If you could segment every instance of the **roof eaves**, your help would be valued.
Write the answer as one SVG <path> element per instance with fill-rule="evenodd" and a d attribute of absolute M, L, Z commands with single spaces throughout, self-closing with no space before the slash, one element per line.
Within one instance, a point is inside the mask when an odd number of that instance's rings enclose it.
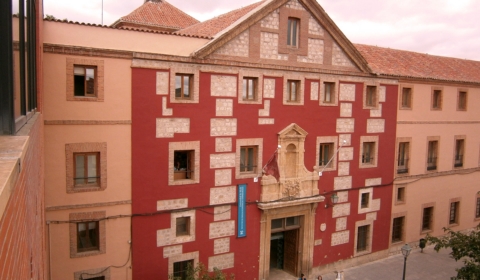
<path fill-rule="evenodd" d="M 138 32 L 151 33 L 176 36 L 182 37 L 186 37 L 211 40 L 213 38 L 205 36 L 192 35 L 184 34 L 177 34 L 169 32 L 163 31 L 151 30 L 139 29 L 135 28 L 121 27 L 119 28 L 106 25 L 87 23 L 75 21 L 62 20 L 58 19 L 47 19 L 45 18 L 42 20 L 47 21 L 54 22 L 71 24 L 78 25 L 83 25 L 95 27 L 107 28 L 117 30 L 122 30 Z"/>

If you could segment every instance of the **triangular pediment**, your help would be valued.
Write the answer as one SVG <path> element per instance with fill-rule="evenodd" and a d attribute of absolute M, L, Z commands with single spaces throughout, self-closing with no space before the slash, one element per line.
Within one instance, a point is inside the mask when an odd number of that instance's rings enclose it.
<path fill-rule="evenodd" d="M 370 73 L 371 71 L 366 61 L 360 53 L 345 36 L 317 2 L 313 0 L 266 0 L 259 3 L 253 8 L 238 16 L 237 20 L 214 35 L 211 41 L 192 54 L 195 58 L 229 59 L 248 62 L 250 60 L 282 65 L 291 62 L 293 58 L 300 65 L 304 67 L 346 69 Z M 294 48 L 287 46 L 287 22 L 289 18 L 296 18 L 300 21 L 298 33 L 298 45 Z"/>
<path fill-rule="evenodd" d="M 305 138 L 308 134 L 305 130 L 296 124 L 294 123 L 292 123 L 278 133 L 278 134 L 280 137 L 287 136 L 292 137 L 292 136 Z"/>

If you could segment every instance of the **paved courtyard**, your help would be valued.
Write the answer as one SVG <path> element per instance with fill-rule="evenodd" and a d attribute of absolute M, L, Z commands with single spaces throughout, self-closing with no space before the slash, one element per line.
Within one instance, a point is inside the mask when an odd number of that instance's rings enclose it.
<path fill-rule="evenodd" d="M 433 246 L 428 246 L 421 254 L 420 249 L 414 249 L 407 259 L 406 276 L 406 280 L 429 279 L 444 279 L 449 280 L 451 276 L 456 276 L 455 269 L 464 265 L 462 261 L 457 262 L 449 256 L 450 249 L 443 249 L 438 253 L 433 250 Z M 404 260 L 403 255 L 400 254 L 377 261 L 356 267 L 349 268 L 344 270 L 344 280 L 359 280 L 380 279 L 384 280 L 397 279 L 401 280 L 403 273 L 403 266 Z M 322 275 L 324 280 L 335 280 L 335 273 Z"/>
<path fill-rule="evenodd" d="M 406 276 L 406 280 L 418 280 L 443 279 L 447 280 L 456 275 L 455 269 L 464 265 L 462 261 L 457 262 L 449 256 L 450 250 L 443 249 L 438 253 L 433 250 L 433 245 L 424 249 L 422 254 L 419 249 L 413 249 L 407 260 Z M 384 280 L 396 279 L 401 280 L 403 271 L 403 255 L 399 254 L 384 259 L 359 266 L 350 268 L 344 270 L 344 280 L 375 280 L 379 279 Z M 270 279 L 275 280 L 296 280 L 297 278 L 284 272 L 279 270 L 271 271 Z M 323 273 L 323 280 L 335 280 L 335 273 Z M 306 280 L 316 280 L 315 275 L 313 275 Z"/>

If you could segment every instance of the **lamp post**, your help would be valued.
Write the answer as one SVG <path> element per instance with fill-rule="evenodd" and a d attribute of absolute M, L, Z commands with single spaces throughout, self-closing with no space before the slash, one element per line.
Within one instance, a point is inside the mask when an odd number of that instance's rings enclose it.
<path fill-rule="evenodd" d="M 407 258 L 409 255 L 412 249 L 408 244 L 404 244 L 406 245 L 402 246 L 401 250 L 404 257 L 404 261 L 403 278 L 401 279 L 405 280 L 406 266 L 406 262 Z"/>

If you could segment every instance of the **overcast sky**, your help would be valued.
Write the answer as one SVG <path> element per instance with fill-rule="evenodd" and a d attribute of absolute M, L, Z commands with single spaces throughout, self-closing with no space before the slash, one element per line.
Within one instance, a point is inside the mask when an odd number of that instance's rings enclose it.
<path fill-rule="evenodd" d="M 317 0 L 337 25 L 352 42 L 413 51 L 435 55 L 448 56 L 476 60 L 480 61 L 480 0 Z M 102 19 L 102 0 L 44 0 L 44 13 L 60 19 L 67 18 L 74 21 L 100 24 Z M 203 21 L 226 12 L 259 1 L 257 0 L 166 0 L 171 4 L 197 19 Z M 103 0 L 103 23 L 109 25 L 122 16 L 126 15 L 145 2 L 143 0 Z"/>

